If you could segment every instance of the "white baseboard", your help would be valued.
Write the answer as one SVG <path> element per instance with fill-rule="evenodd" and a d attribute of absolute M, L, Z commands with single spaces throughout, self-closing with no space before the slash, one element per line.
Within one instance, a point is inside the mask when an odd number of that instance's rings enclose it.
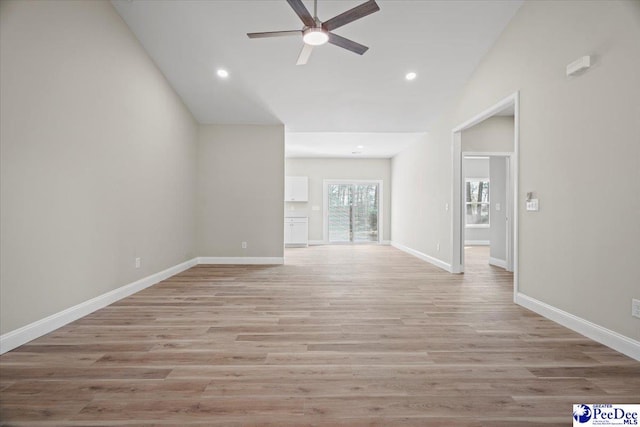
<path fill-rule="evenodd" d="M 55 330 L 65 325 L 81 318 L 95 311 L 105 307 L 119 300 L 131 295 L 192 267 L 197 264 L 197 259 L 195 258 L 169 268 L 113 290 L 71 307 L 0 336 L 0 354 L 4 353 Z"/>
<path fill-rule="evenodd" d="M 465 246 L 490 246 L 490 241 L 488 240 L 465 240 Z"/>
<path fill-rule="evenodd" d="M 640 342 L 593 323 L 521 293 L 518 293 L 515 298 L 516 303 L 559 324 L 568 328 L 634 359 L 640 361 Z"/>
<path fill-rule="evenodd" d="M 311 246 L 325 245 L 329 245 L 331 243 L 321 240 L 309 240 L 308 245 Z M 385 246 L 391 245 L 391 241 L 387 240 L 383 240 L 378 244 L 383 245 L 387 245 Z M 339 244 L 351 244 L 348 242 L 344 243 L 336 243 Z"/>
<path fill-rule="evenodd" d="M 197 264 L 224 264 L 247 265 L 273 265 L 284 264 L 284 257 L 197 257 Z"/>
<path fill-rule="evenodd" d="M 501 259 L 490 257 L 488 263 L 491 265 L 507 269 L 507 265 L 506 261 Z"/>
<path fill-rule="evenodd" d="M 425 261 L 430 263 L 447 271 L 452 272 L 452 265 L 443 261 L 403 245 L 393 241 L 389 243 L 394 247 L 405 252 Z"/>
<path fill-rule="evenodd" d="M 199 264 L 284 264 L 284 258 L 280 257 L 198 257 L 169 268 L 113 290 L 32 323 L 0 336 L 0 354 L 4 353 L 55 330 L 63 326 L 135 293 Z"/>

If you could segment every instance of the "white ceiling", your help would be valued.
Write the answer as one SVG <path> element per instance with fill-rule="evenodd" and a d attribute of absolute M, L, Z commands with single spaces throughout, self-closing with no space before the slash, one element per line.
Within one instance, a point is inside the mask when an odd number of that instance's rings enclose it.
<path fill-rule="evenodd" d="M 301 29 L 303 24 L 284 0 L 233 0 L 199 1 L 111 0 L 116 8 L 199 122 L 205 124 L 284 124 L 290 132 L 423 132 L 457 93 L 521 4 L 520 0 L 423 1 L 378 0 L 380 11 L 335 30 L 337 34 L 371 47 L 362 57 L 330 44 L 315 48 L 309 63 L 303 67 L 294 65 L 303 42 L 297 37 L 248 39 L 247 32 Z M 318 0 L 318 15 L 321 20 L 326 20 L 363 2 L 350 0 Z M 217 68 L 226 68 L 231 75 L 223 81 L 215 76 Z M 416 71 L 419 77 L 410 83 L 403 78 L 408 71 Z M 313 2 L 305 0 L 306 7 L 312 12 Z"/>

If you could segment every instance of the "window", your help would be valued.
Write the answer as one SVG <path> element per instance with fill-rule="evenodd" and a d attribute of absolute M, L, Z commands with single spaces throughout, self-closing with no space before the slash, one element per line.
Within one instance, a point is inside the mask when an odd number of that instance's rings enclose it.
<path fill-rule="evenodd" d="M 327 193 L 328 219 L 328 232 L 329 242 L 356 242 L 379 241 L 378 215 L 379 195 L 379 185 L 375 183 L 358 182 L 354 183 L 325 183 Z"/>
<path fill-rule="evenodd" d="M 489 227 L 490 219 L 489 178 L 467 178 L 466 181 L 465 199 L 466 203 L 465 209 L 466 209 L 465 221 L 466 227 Z"/>

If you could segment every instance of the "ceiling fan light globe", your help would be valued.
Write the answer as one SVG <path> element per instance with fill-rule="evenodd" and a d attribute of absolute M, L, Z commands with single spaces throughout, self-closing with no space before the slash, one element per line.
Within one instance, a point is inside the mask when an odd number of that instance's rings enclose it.
<path fill-rule="evenodd" d="M 329 38 L 328 34 L 320 28 L 310 28 L 304 32 L 303 39 L 304 43 L 309 45 L 316 46 L 322 45 L 328 42 Z"/>

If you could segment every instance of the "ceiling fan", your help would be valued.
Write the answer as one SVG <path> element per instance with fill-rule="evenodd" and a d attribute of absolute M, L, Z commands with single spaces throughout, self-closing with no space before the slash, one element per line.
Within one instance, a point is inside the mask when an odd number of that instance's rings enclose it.
<path fill-rule="evenodd" d="M 375 0 L 369 0 L 324 22 L 320 21 L 317 16 L 317 0 L 314 0 L 314 15 L 312 16 L 301 0 L 287 0 L 288 3 L 300 18 L 305 26 L 300 30 L 248 33 L 248 38 L 265 38 L 287 36 L 303 36 L 304 45 L 297 61 L 297 65 L 303 65 L 307 63 L 314 47 L 327 43 L 327 42 L 361 55 L 367 51 L 368 47 L 330 32 L 336 29 L 356 20 L 378 11 L 379 7 Z"/>

